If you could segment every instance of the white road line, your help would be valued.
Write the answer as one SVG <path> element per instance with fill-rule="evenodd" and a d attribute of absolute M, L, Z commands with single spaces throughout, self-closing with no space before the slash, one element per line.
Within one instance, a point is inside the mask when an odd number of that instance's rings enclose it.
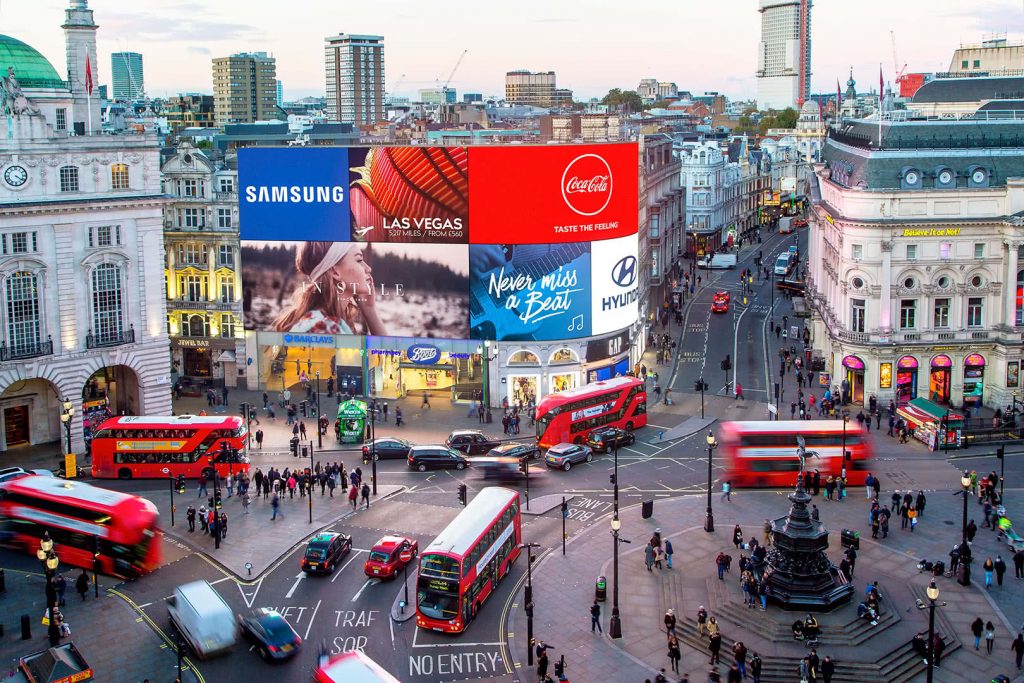
<path fill-rule="evenodd" d="M 381 581 L 371 578 L 367 580 L 352 598 L 351 601 L 353 602 L 357 601 L 361 594 L 368 586 L 375 585 Z"/>
<path fill-rule="evenodd" d="M 388 619 L 389 626 L 392 644 L 393 650 L 396 650 L 395 641 L 394 628 L 393 623 L 394 625 L 394 619 Z"/>
<path fill-rule="evenodd" d="M 367 550 L 358 549 L 351 551 L 352 555 L 342 566 L 340 569 L 336 570 L 334 575 L 331 580 L 332 583 L 339 577 L 347 566 L 354 560 L 358 554 L 368 552 Z"/>
<path fill-rule="evenodd" d="M 144 604 L 138 606 L 140 610 L 153 604 L 152 602 L 148 602 Z"/>
<path fill-rule="evenodd" d="M 322 600 L 318 600 L 317 604 L 308 622 L 306 632 L 303 639 L 308 641 L 310 630 L 316 614 L 321 604 Z"/>
<path fill-rule="evenodd" d="M 286 599 L 290 599 L 294 593 L 299 584 L 305 577 L 305 572 L 300 572 L 295 578 L 295 582 L 289 590 L 286 595 Z"/>
<path fill-rule="evenodd" d="M 489 642 L 467 643 L 458 642 L 429 644 L 414 644 L 413 647 L 418 648 L 430 648 L 453 647 L 465 647 L 488 646 L 502 646 L 506 645 L 506 641 L 499 641 L 497 642 Z"/>
<path fill-rule="evenodd" d="M 210 585 L 215 585 L 225 581 L 231 580 L 235 577 L 227 576 L 220 579 L 210 582 Z"/>

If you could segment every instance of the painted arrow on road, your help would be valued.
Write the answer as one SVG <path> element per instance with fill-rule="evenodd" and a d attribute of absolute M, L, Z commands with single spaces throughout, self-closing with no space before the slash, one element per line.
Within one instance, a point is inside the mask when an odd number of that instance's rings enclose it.
<path fill-rule="evenodd" d="M 295 582 L 286 594 L 285 598 L 290 599 L 294 593 L 299 584 L 306 576 L 305 572 L 300 572 L 295 578 Z"/>

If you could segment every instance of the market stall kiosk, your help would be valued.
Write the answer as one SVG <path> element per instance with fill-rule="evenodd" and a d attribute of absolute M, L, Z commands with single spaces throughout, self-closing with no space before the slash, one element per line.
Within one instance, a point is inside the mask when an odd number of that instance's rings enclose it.
<path fill-rule="evenodd" d="M 961 442 L 964 416 L 950 411 L 946 408 L 923 398 L 914 398 L 906 404 L 897 408 L 897 414 L 907 422 L 908 429 L 914 437 L 928 445 L 929 449 L 934 451 L 944 448 L 960 448 Z M 943 430 L 944 421 L 947 426 Z"/>
<path fill-rule="evenodd" d="M 339 404 L 337 415 L 338 425 L 337 430 L 341 443 L 355 444 L 364 442 L 365 424 L 368 408 L 365 402 L 353 399 Z"/>

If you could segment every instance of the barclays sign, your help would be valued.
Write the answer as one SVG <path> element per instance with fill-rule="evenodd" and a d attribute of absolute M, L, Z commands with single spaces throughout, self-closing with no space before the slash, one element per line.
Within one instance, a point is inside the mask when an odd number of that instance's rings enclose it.
<path fill-rule="evenodd" d="M 438 347 L 428 344 L 414 344 L 408 347 L 406 354 L 409 362 L 416 364 L 427 365 L 437 364 L 441 358 L 442 352 Z"/>
<path fill-rule="evenodd" d="M 324 346 L 335 346 L 335 337 L 331 335 L 301 334 L 285 333 L 283 336 L 284 345 Z"/>

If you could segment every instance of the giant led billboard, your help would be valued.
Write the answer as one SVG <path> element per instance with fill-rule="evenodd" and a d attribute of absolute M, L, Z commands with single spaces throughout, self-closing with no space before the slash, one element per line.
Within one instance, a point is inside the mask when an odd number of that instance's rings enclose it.
<path fill-rule="evenodd" d="M 637 236 L 637 145 L 630 144 L 477 147 L 247 148 L 239 152 L 244 321 L 246 329 L 310 333 L 538 341 L 590 336 L 622 329 L 636 322 L 639 275 Z"/>

